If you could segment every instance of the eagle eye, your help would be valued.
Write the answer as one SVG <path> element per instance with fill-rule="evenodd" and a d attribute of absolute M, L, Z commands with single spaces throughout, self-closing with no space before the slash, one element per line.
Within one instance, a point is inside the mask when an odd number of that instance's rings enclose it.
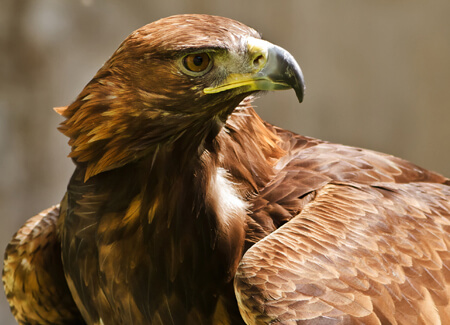
<path fill-rule="evenodd" d="M 187 71 L 189 74 L 200 75 L 198 74 L 206 73 L 211 67 L 212 60 L 211 60 L 210 56 L 206 53 L 192 53 L 194 54 L 189 54 L 184 57 L 182 61 L 183 65 L 183 66 Z"/>

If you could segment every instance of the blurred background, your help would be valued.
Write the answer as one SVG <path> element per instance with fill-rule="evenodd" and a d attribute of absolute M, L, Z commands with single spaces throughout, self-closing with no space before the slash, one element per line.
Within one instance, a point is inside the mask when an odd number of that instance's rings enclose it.
<path fill-rule="evenodd" d="M 161 0 L 1 0 L 0 7 L 0 248 L 2 252 L 13 234 L 24 221 L 41 210 L 60 201 L 73 169 L 71 161 L 66 157 L 69 152 L 66 138 L 55 129 L 61 120 L 51 107 L 69 105 L 85 85 L 129 33 L 147 23 L 169 15 L 184 13 L 205 13 L 226 16 L 241 21 L 263 33 L 264 38 L 289 50 L 298 61 L 305 75 L 307 90 L 304 104 L 298 105 L 293 91 L 271 93 L 256 101 L 260 115 L 271 123 L 307 135 L 335 142 L 368 148 L 399 156 L 450 177 L 450 0 L 385 0 L 371 1 L 349 0 L 341 1 L 311 0 Z M 15 323 L 7 305 L 4 293 L 0 291 L 0 324 L 11 325 Z"/>

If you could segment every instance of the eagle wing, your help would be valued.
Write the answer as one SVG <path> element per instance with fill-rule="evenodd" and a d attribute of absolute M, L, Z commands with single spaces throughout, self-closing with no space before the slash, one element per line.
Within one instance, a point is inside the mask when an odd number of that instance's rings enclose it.
<path fill-rule="evenodd" d="M 240 262 L 235 279 L 235 290 L 242 316 L 248 324 L 450 324 L 449 298 L 450 294 L 450 188 L 448 180 L 400 159 L 366 150 L 320 142 L 317 146 L 295 152 L 257 200 L 254 218 L 261 218 L 265 210 L 269 220 L 278 220 L 281 214 L 287 218 L 282 226 L 251 247 Z M 289 216 L 297 207 L 298 213 L 289 221 Z M 297 175 L 302 175 L 303 183 L 297 181 Z M 288 193 L 294 193 L 298 197 L 289 197 Z M 299 143 L 294 140 L 285 143 Z"/>
<path fill-rule="evenodd" d="M 56 225 L 60 212 L 60 206 L 56 205 L 41 212 L 27 221 L 13 237 L 5 252 L 3 275 L 3 282 L 8 301 L 15 317 L 19 324 L 85 324 L 73 300 L 66 283 L 62 267 L 60 242 L 58 238 Z"/>

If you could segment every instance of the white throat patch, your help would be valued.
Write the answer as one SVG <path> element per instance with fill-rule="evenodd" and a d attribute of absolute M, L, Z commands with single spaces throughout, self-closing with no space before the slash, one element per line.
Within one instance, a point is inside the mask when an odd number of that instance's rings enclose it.
<path fill-rule="evenodd" d="M 219 222 L 219 230 L 224 233 L 226 233 L 232 223 L 237 222 L 243 222 L 247 213 L 248 203 L 244 201 L 234 186 L 235 185 L 229 178 L 228 173 L 224 168 L 218 167 L 212 175 L 209 184 L 207 194 L 207 203 L 217 214 Z"/>

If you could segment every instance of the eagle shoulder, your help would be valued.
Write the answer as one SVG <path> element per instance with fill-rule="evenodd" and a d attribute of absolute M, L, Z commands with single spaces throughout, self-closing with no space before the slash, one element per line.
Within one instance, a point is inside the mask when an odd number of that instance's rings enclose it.
<path fill-rule="evenodd" d="M 57 231 L 57 221 L 61 212 L 58 204 L 41 212 L 27 221 L 13 237 L 6 249 L 4 260 L 3 283 L 9 304 L 12 312 L 19 324 L 85 324 L 73 300 L 66 283 L 62 266 L 60 242 Z"/>

